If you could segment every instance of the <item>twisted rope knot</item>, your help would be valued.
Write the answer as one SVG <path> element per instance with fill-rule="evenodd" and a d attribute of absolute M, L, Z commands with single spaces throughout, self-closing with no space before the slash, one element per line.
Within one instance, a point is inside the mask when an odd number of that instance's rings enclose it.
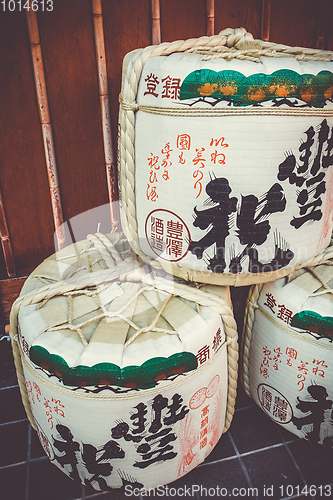
<path fill-rule="evenodd" d="M 246 42 L 253 42 L 254 40 L 252 33 L 247 32 L 245 28 L 242 27 L 234 29 L 232 28 L 227 28 L 219 32 L 220 36 L 225 38 L 225 45 L 230 48 L 234 47 L 237 49 L 242 48 L 242 44 Z"/>

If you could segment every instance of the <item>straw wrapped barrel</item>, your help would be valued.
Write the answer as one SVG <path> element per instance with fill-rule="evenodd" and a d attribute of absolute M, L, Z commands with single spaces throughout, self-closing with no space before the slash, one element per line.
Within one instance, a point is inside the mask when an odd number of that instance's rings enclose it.
<path fill-rule="evenodd" d="M 124 58 L 119 120 L 119 161 L 122 228 L 134 251 L 152 265 L 186 279 L 209 283 L 243 285 L 272 281 L 308 264 L 328 246 L 332 227 L 332 199 L 333 52 L 285 46 L 254 39 L 244 28 L 223 30 L 219 35 L 157 45 L 133 51 Z"/>
<path fill-rule="evenodd" d="M 21 395 L 30 421 L 38 433 L 42 445 L 50 460 L 71 478 L 100 490 L 127 491 L 132 488 L 151 488 L 168 483 L 180 477 L 204 460 L 231 423 L 236 398 L 238 349 L 236 325 L 232 311 L 228 287 L 189 284 L 143 264 L 132 251 L 122 233 L 96 234 L 66 248 L 45 260 L 28 278 L 11 311 L 10 332 Z"/>
<path fill-rule="evenodd" d="M 333 284 L 333 249 L 331 245 L 326 252 L 327 261 L 312 268 L 305 268 L 275 282 L 252 286 L 247 303 L 242 344 L 241 380 L 246 391 L 271 419 L 299 437 L 304 438 L 315 444 L 319 443 L 331 447 L 333 446 L 333 300 L 332 292 Z"/>

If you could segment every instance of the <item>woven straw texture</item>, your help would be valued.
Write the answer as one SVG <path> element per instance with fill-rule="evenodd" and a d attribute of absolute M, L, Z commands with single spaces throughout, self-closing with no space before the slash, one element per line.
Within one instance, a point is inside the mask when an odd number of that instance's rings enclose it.
<path fill-rule="evenodd" d="M 267 115 L 326 116 L 333 116 L 333 109 L 292 108 L 287 110 L 282 107 L 269 108 L 261 107 L 242 108 L 236 107 L 211 108 L 207 109 L 201 108 L 166 106 L 160 107 L 138 105 L 137 100 L 138 88 L 143 69 L 149 59 L 177 53 L 201 54 L 204 60 L 222 58 L 229 61 L 235 59 L 243 61 L 259 62 L 261 56 L 272 58 L 292 58 L 298 61 L 314 61 L 329 62 L 333 60 L 333 53 L 326 51 L 286 46 L 253 39 L 252 35 L 242 28 L 237 29 L 226 29 L 216 36 L 177 41 L 139 49 L 130 53 L 124 58 L 119 120 L 120 127 L 119 150 L 119 177 L 121 201 L 121 216 L 123 230 L 133 249 L 142 259 L 158 269 L 162 267 L 169 272 L 184 279 L 217 284 L 240 286 L 271 281 L 282 277 L 301 267 L 312 265 L 312 260 L 293 266 L 283 268 L 269 272 L 249 273 L 215 273 L 190 269 L 173 262 L 167 262 L 162 259 L 156 259 L 148 256 L 143 252 L 139 242 L 137 216 L 137 204 L 135 188 L 135 140 L 136 114 L 138 110 L 148 113 L 156 113 L 171 116 L 217 116 L 259 114 Z"/>
<path fill-rule="evenodd" d="M 331 446 L 333 433 L 331 411 L 333 406 L 332 395 L 332 366 L 333 358 L 332 329 L 332 296 L 333 274 L 332 245 L 326 250 L 326 257 L 331 259 L 312 267 L 302 269 L 277 282 L 263 285 L 253 285 L 248 296 L 241 349 L 241 360 L 240 379 L 246 392 L 272 419 L 300 437 L 305 438 L 314 443 L 319 443 Z"/>
<path fill-rule="evenodd" d="M 147 335 L 158 338 L 177 334 L 176 328 L 170 331 L 165 326 L 164 316 L 170 306 L 170 314 L 179 325 L 186 321 L 185 316 L 191 311 L 196 322 L 201 319 L 197 312 L 201 307 L 208 308 L 216 313 L 221 317 L 225 334 L 228 353 L 228 390 L 226 418 L 224 431 L 229 428 L 234 411 L 237 381 L 238 355 L 237 330 L 232 310 L 228 287 L 205 286 L 201 287 L 174 281 L 163 272 L 151 274 L 147 266 L 143 267 L 129 248 L 122 234 L 115 233 L 108 236 L 98 233 L 88 236 L 87 240 L 70 246 L 46 260 L 27 280 L 20 295 L 13 305 L 11 313 L 10 330 L 17 374 L 23 402 L 29 419 L 35 428 L 23 373 L 22 360 L 33 367 L 27 355 L 29 346 L 22 334 L 27 334 L 26 329 L 21 333 L 19 327 L 19 314 L 26 308 L 37 306 L 39 315 L 44 310 L 45 317 L 61 316 L 66 309 L 65 318 L 57 319 L 61 327 L 52 318 L 44 330 L 54 336 L 59 329 L 64 333 L 64 339 L 75 343 L 75 348 L 82 349 L 90 348 L 91 328 L 96 329 L 96 325 L 103 325 L 103 332 L 106 337 L 126 326 L 126 332 L 131 331 L 130 335 L 124 335 L 122 339 L 125 348 L 132 345 L 137 349 L 143 344 L 135 344 Z M 153 316 L 146 318 L 144 324 L 135 324 L 136 315 L 126 314 L 138 297 L 151 291 L 158 295 L 163 295 L 164 299 Z M 111 299 L 111 304 L 123 298 L 117 294 L 122 286 L 136 286 L 137 294 L 133 293 L 129 300 L 125 301 L 116 310 L 107 304 Z M 86 304 L 93 299 L 101 301 L 99 309 L 85 311 Z M 62 382 L 53 383 L 44 376 L 44 384 L 53 386 L 57 391 L 61 391 Z M 102 297 L 106 290 L 115 290 L 117 297 L 107 298 L 104 305 Z M 78 312 L 75 303 L 81 300 L 83 309 Z M 178 311 L 171 308 L 173 301 L 178 304 Z M 56 306 L 50 307 L 53 301 Z M 190 308 L 185 304 L 192 304 Z M 178 296 L 182 302 L 177 301 Z"/>

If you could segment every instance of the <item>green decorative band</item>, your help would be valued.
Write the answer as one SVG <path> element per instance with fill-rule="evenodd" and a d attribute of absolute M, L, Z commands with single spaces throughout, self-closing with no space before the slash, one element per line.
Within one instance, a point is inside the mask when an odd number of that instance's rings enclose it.
<path fill-rule="evenodd" d="M 31 361 L 53 375 L 61 379 L 64 385 L 81 387 L 99 385 L 114 385 L 122 387 L 128 387 L 136 389 L 143 389 L 154 387 L 159 380 L 165 379 L 170 376 L 191 371 L 197 369 L 197 359 L 193 353 L 185 352 L 176 353 L 167 358 L 163 357 L 157 357 L 149 359 L 140 366 L 127 366 L 121 369 L 118 365 L 110 363 L 100 363 L 92 366 L 92 367 L 81 365 L 74 367 L 69 367 L 66 361 L 61 357 L 57 355 L 51 354 L 44 348 L 40 346 L 31 346 L 29 353 Z"/>
<path fill-rule="evenodd" d="M 297 328 L 315 333 L 322 337 L 326 337 L 333 340 L 333 317 L 327 316 L 322 316 L 318 313 L 309 310 L 305 310 L 294 315 L 291 322 L 291 326 Z"/>
<path fill-rule="evenodd" d="M 303 101 L 308 107 L 323 108 L 327 100 L 332 100 L 333 92 L 333 74 L 329 71 L 321 71 L 317 75 L 305 74 L 301 75 L 292 70 L 282 69 L 269 74 L 259 73 L 247 77 L 238 71 L 228 70 L 217 72 L 207 69 L 201 69 L 190 73 L 183 81 L 180 93 L 180 100 L 193 99 L 197 98 L 200 103 L 208 97 L 212 98 L 209 103 L 213 105 L 220 101 L 228 101 L 238 106 L 247 106 L 269 101 L 277 100 L 292 106 L 296 105 L 290 99 L 297 99 Z M 277 101 L 274 105 L 280 105 Z"/>

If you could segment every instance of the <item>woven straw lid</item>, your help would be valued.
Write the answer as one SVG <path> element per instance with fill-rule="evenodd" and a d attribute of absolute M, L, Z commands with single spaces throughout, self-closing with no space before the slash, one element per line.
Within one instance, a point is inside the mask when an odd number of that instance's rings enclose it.
<path fill-rule="evenodd" d="M 30 275 L 12 309 L 11 316 L 11 332 L 19 379 L 21 375 L 20 354 L 47 380 L 52 374 L 52 382 L 59 385 L 75 386 L 110 385 L 136 389 L 153 387 L 164 379 L 173 380 L 181 373 L 194 370 L 205 361 L 197 352 L 204 346 L 209 346 L 211 358 L 219 348 L 227 343 L 229 359 L 230 415 L 233 411 L 237 376 L 237 336 L 236 325 L 232 312 L 228 288 L 206 285 L 198 289 L 194 283 L 188 284 L 179 279 L 175 280 L 164 272 L 152 272 L 148 265 L 144 266 L 130 249 L 121 233 L 105 235 L 98 233 L 64 249 L 47 259 Z"/>

